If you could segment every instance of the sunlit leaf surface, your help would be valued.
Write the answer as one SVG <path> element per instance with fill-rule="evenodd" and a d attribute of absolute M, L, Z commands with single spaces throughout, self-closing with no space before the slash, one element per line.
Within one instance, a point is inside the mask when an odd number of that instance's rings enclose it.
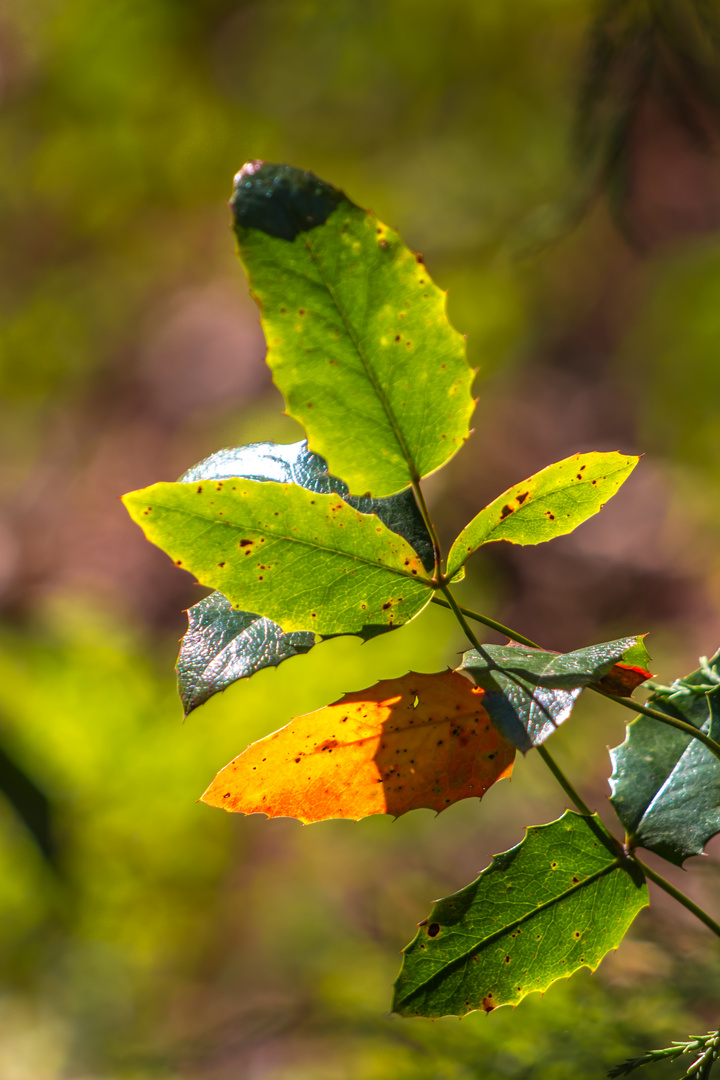
<path fill-rule="evenodd" d="M 452 575 L 472 553 L 485 543 L 502 540 L 521 545 L 535 545 L 571 532 L 580 524 L 598 512 L 617 491 L 635 467 L 640 458 L 614 453 L 592 453 L 574 455 L 548 467 L 502 494 L 475 517 L 454 542 L 448 558 L 448 574 Z"/>
<path fill-rule="evenodd" d="M 359 819 L 374 813 L 400 814 L 423 807 L 440 811 L 463 798 L 481 797 L 495 781 L 510 774 L 516 752 L 492 726 L 482 704 L 484 693 L 455 671 L 432 674 L 411 673 L 399 679 L 382 681 L 370 689 L 350 694 L 324 709 L 295 718 L 287 727 L 254 744 L 220 772 L 202 798 L 207 803 L 230 811 L 292 817 L 308 823 L 331 818 Z"/>
<path fill-rule="evenodd" d="M 493 859 L 492 863 L 470 886 L 436 903 L 411 944 L 405 950 L 403 965 L 395 985 L 393 1010 L 404 1016 L 461 1016 L 478 1009 L 488 1012 L 501 1005 L 516 1004 L 532 992 L 543 992 L 556 980 L 567 977 L 584 965 L 594 971 L 605 954 L 618 946 L 638 912 L 649 903 L 644 876 L 615 850 L 595 817 L 584 817 L 570 811 L 548 825 L 529 828 L 522 843 Z"/>
<path fill-rule="evenodd" d="M 313 493 L 294 485 L 233 479 L 187 484 L 160 483 L 124 496 L 123 501 L 131 516 L 143 529 L 147 537 L 168 553 L 176 564 L 195 574 L 200 583 L 218 589 L 240 609 L 262 612 L 286 631 L 307 630 L 325 634 L 353 632 L 367 625 L 399 625 L 416 615 L 431 599 L 430 582 L 419 558 L 407 542 L 384 526 L 376 516 L 360 514 L 338 496 Z"/>
<path fill-rule="evenodd" d="M 354 493 L 384 496 L 400 490 L 443 465 L 467 439 L 474 404 L 470 392 L 472 373 L 466 361 L 464 339 L 448 324 L 444 293 L 434 285 L 419 257 L 404 246 L 397 233 L 348 200 L 344 194 L 309 173 L 287 166 L 252 161 L 237 175 L 232 202 L 240 253 L 249 275 L 252 291 L 260 306 L 268 348 L 267 361 L 286 400 L 287 411 L 304 425 L 312 448 L 322 454 Z"/>
<path fill-rule="evenodd" d="M 189 629 L 182 639 L 177 667 L 179 692 L 186 714 L 239 679 L 248 677 L 264 667 L 275 666 L 288 658 L 313 647 L 317 638 L 310 631 L 285 633 L 278 624 L 256 613 L 237 610 L 221 593 L 214 593 L 191 608 L 188 613 Z M 294 484 L 318 493 L 335 492 L 361 513 L 374 513 L 393 531 L 404 537 L 419 555 L 427 570 L 433 567 L 432 544 L 410 489 L 384 499 L 373 499 L 349 496 L 346 484 L 329 474 L 323 458 L 309 451 L 305 440 L 294 444 L 258 443 L 219 451 L 192 468 L 181 479 L 186 484 L 211 479 L 221 480 L 235 477 Z M 385 632 L 392 627 L 364 627 L 360 632 L 364 636 Z"/>

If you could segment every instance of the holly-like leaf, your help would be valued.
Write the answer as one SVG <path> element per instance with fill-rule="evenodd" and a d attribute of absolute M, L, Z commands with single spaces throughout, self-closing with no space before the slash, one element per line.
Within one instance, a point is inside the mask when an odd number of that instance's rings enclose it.
<path fill-rule="evenodd" d="M 533 747 L 542 744 L 570 715 L 577 699 L 584 688 L 602 678 L 625 653 L 637 645 L 637 638 L 625 638 L 617 641 L 590 646 L 564 654 L 516 645 L 484 645 L 481 652 L 472 650 L 464 654 L 461 668 L 469 673 L 477 685 L 486 690 L 485 706 L 494 724 L 505 738 L 524 753 Z"/>
<path fill-rule="evenodd" d="M 643 847 L 680 866 L 689 856 L 701 854 L 708 841 L 720 831 L 720 762 L 701 742 L 677 730 L 642 715 L 628 724 L 625 742 L 610 751 L 613 766 L 611 803 L 626 831 L 630 845 Z M 720 667 L 716 656 L 712 662 L 676 684 L 667 694 L 655 694 L 649 701 L 653 708 L 689 723 L 716 740 L 720 740 Z"/>
<path fill-rule="evenodd" d="M 473 375 L 465 359 L 464 339 L 447 321 L 444 293 L 433 284 L 420 258 L 404 246 L 397 233 L 348 200 L 345 195 L 308 172 L 282 165 L 250 161 L 236 177 L 232 205 L 241 258 L 249 274 L 252 291 L 260 306 L 268 349 L 267 361 L 286 402 L 287 412 L 305 426 L 311 447 L 323 455 L 354 492 L 385 497 L 443 466 L 469 436 L 469 422 L 474 406 L 470 390 Z"/>
<path fill-rule="evenodd" d="M 568 810 L 561 819 L 544 826 L 529 828 L 522 843 L 493 859 L 477 880 L 462 890 L 436 903 L 411 944 L 404 951 L 404 963 L 395 985 L 393 1010 L 404 1016 L 461 1016 L 478 1009 L 488 1012 L 501 1005 L 515 1005 L 531 992 L 543 992 L 556 980 L 569 976 L 584 965 L 594 971 L 605 954 L 618 946 L 638 912 L 649 903 L 643 874 L 613 846 L 597 817 L 584 817 Z"/>
<path fill-rule="evenodd" d="M 483 693 L 455 671 L 432 674 L 411 673 L 399 679 L 382 681 L 370 689 L 350 694 L 324 709 L 295 718 L 287 727 L 254 744 L 222 770 L 201 798 L 210 805 L 246 814 L 262 812 L 269 817 L 294 817 L 306 823 L 333 818 L 359 819 L 377 813 L 401 814 L 422 807 L 440 811 L 463 798 L 481 797 L 494 782 L 511 773 L 515 751 L 492 726 L 483 706 Z"/>
<path fill-rule="evenodd" d="M 186 716 L 194 709 L 239 679 L 248 677 L 264 667 L 275 666 L 299 652 L 307 652 L 316 642 L 316 636 L 308 632 L 285 633 L 276 623 L 256 613 L 239 611 L 221 594 L 214 593 L 188 610 L 189 629 L 182 639 L 177 665 L 178 687 Z M 187 483 L 236 477 L 281 483 L 293 483 L 314 492 L 336 493 L 361 513 L 375 513 L 387 527 L 405 538 L 419 555 L 426 569 L 433 570 L 432 543 L 412 493 L 409 489 L 384 499 L 372 499 L 350 496 L 344 482 L 329 475 L 324 458 L 309 451 L 306 440 L 292 444 L 258 443 L 219 451 L 197 464 L 180 479 Z M 393 627 L 365 627 L 359 632 L 364 638 L 388 631 Z"/>
<path fill-rule="evenodd" d="M 123 501 L 131 516 L 143 529 L 148 539 L 165 550 L 178 565 L 195 574 L 200 583 L 218 589 L 239 609 L 260 612 L 289 632 L 303 630 L 323 634 L 352 633 L 366 626 L 396 626 L 414 617 L 431 599 L 432 583 L 416 553 L 405 540 L 387 528 L 376 516 L 359 513 L 338 496 L 311 492 L 293 484 L 271 483 L 237 478 L 193 483 L 160 483 L 124 496 Z"/>
<path fill-rule="evenodd" d="M 216 591 L 188 610 L 188 630 L 182 639 L 177 668 L 179 693 L 186 715 L 237 680 L 247 677 L 266 667 L 279 665 L 282 661 L 309 650 L 315 643 L 315 634 L 303 631 L 286 633 L 275 623 L 264 617 L 234 608 L 228 599 Z"/>
<path fill-rule="evenodd" d="M 614 452 L 604 453 L 594 452 L 574 455 L 548 467 L 502 494 L 474 518 L 453 543 L 448 559 L 447 575 L 452 576 L 479 547 L 489 542 L 502 540 L 521 545 L 535 545 L 571 532 L 580 524 L 601 510 L 605 503 L 614 495 L 636 466 L 639 458 Z"/>

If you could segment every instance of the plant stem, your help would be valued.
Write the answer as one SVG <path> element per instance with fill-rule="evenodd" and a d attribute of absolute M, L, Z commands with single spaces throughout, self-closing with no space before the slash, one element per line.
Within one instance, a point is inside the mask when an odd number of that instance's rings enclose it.
<path fill-rule="evenodd" d="M 709 929 L 720 938 L 720 925 L 688 897 L 633 854 L 632 859 L 640 868 L 646 877 L 672 897 L 700 920 Z"/>
<path fill-rule="evenodd" d="M 483 653 L 482 646 L 478 639 L 465 619 L 464 610 L 457 603 L 448 585 L 444 584 L 440 586 L 441 590 L 447 598 L 447 601 L 443 601 L 436 597 L 432 600 L 452 610 L 468 639 L 478 652 Z"/>
<path fill-rule="evenodd" d="M 540 648 L 540 646 L 524 636 L 519 634 L 495 620 L 467 608 L 460 606 L 456 602 L 450 603 L 434 595 L 432 602 L 446 608 L 450 608 L 454 611 L 458 611 L 464 615 L 506 636 L 516 642 L 530 648 Z"/>
<path fill-rule="evenodd" d="M 539 648 L 535 644 L 499 624 L 457 604 L 453 595 L 447 584 L 441 583 L 439 587 L 447 599 L 434 598 L 434 602 L 452 610 L 471 644 L 482 653 L 482 647 L 467 621 L 466 616 L 500 631 L 512 639 L 533 648 Z M 684 894 L 634 855 L 629 856 L 648 878 L 693 914 L 720 939 L 720 924 Z M 634 711 L 638 711 L 683 730 L 704 742 L 715 754 L 720 750 L 720 746 L 689 724 L 620 697 L 597 690 L 599 694 Z M 536 748 L 539 755 L 569 799 L 583 816 L 593 817 L 592 812 L 545 746 L 540 744 Z M 622 846 L 604 823 L 600 822 L 603 831 L 617 848 Z"/>
<path fill-rule="evenodd" d="M 716 757 L 720 760 L 720 744 L 691 724 L 628 698 L 611 694 L 591 685 L 588 689 L 636 713 L 640 713 L 668 726 L 674 727 L 704 744 Z M 466 616 L 505 635 L 512 640 L 531 648 L 540 648 L 540 646 L 500 623 L 470 609 L 461 606 L 456 603 L 450 604 L 436 596 L 432 602 L 456 610 L 462 615 L 464 629 Z M 475 636 L 471 639 L 477 648 Z M 447 591 L 443 590 L 447 596 Z"/>
<path fill-rule="evenodd" d="M 442 576 L 441 573 L 442 553 L 439 538 L 435 527 L 429 512 L 419 480 L 414 480 L 411 485 L 416 502 L 431 540 L 433 552 L 434 566 L 434 578 L 436 582 L 440 581 Z"/>
<path fill-rule="evenodd" d="M 550 753 L 544 745 L 541 745 L 536 748 L 540 756 L 550 770 L 557 781 L 563 789 L 565 793 L 582 815 L 592 816 L 592 812 L 560 768 Z"/>

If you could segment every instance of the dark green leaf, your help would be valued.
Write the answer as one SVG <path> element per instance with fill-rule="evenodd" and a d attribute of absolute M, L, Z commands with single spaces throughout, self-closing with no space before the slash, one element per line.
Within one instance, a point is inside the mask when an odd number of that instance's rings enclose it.
<path fill-rule="evenodd" d="M 188 611 L 189 629 L 182 640 L 177 667 L 179 692 L 186 714 L 235 681 L 311 648 L 316 639 L 314 634 L 306 632 L 285 633 L 277 624 L 255 613 L 238 611 L 220 594 L 216 593 L 195 605 Z M 385 499 L 371 499 L 349 496 L 346 484 L 329 474 L 323 458 L 309 451 L 305 440 L 294 444 L 260 443 L 219 451 L 190 469 L 180 480 L 187 483 L 238 476 L 257 480 L 296 484 L 311 491 L 323 493 L 335 492 L 362 513 L 374 513 L 393 531 L 404 537 L 420 556 L 426 569 L 433 569 L 432 544 L 412 493 L 409 489 Z M 363 628 L 359 633 L 365 637 L 388 631 L 388 626 Z"/>
<path fill-rule="evenodd" d="M 194 573 L 202 584 L 219 589 L 238 609 L 255 611 L 278 623 L 285 631 L 304 630 L 323 634 L 352 633 L 366 626 L 397 626 L 414 617 L 430 601 L 432 585 L 417 554 L 404 539 L 388 529 L 375 515 L 361 514 L 336 495 L 311 492 L 294 484 L 271 483 L 235 478 L 194 483 L 158 484 L 124 496 L 125 507 L 150 540 L 168 552 L 176 564 Z"/>
<path fill-rule="evenodd" d="M 475 551 L 485 543 L 502 540 L 521 545 L 535 545 L 571 532 L 580 524 L 598 512 L 617 491 L 635 467 L 639 459 L 615 453 L 593 453 L 577 454 L 552 465 L 505 492 L 477 515 L 455 540 L 448 558 L 448 575 L 452 576 Z"/>
<path fill-rule="evenodd" d="M 475 649 L 465 653 L 461 667 L 486 691 L 484 705 L 496 727 L 504 737 L 524 753 L 543 742 L 570 716 L 576 700 L 584 688 L 601 678 L 630 650 L 637 646 L 638 638 L 625 638 L 617 641 L 595 645 L 564 654 L 512 645 L 484 645 L 480 654 Z"/>
<path fill-rule="evenodd" d="M 655 852 L 676 865 L 681 865 L 688 857 L 702 853 L 707 842 L 720 831 L 720 763 L 712 752 L 691 736 L 642 715 L 628 724 L 626 742 L 610 751 L 613 766 L 611 803 L 628 834 L 629 842 Z M 690 723 L 716 740 L 720 740 L 720 687 L 718 683 L 718 656 L 713 661 L 678 683 L 665 694 L 656 694 L 648 701 L 654 709 Z"/>
<path fill-rule="evenodd" d="M 253 293 L 260 305 L 268 348 L 267 361 L 287 404 L 287 411 L 305 426 L 311 446 L 325 457 L 354 493 L 386 496 L 398 491 L 443 465 L 467 439 L 474 403 L 469 392 L 473 375 L 466 362 L 464 340 L 449 324 L 445 310 L 445 294 L 434 285 L 420 259 L 404 246 L 397 233 L 313 175 L 287 166 L 252 161 L 237 175 L 232 202 L 240 253 L 249 274 Z"/>
<path fill-rule="evenodd" d="M 517 1003 L 530 993 L 543 992 L 554 982 L 585 966 L 594 971 L 605 954 L 618 946 L 638 912 L 649 903 L 643 874 L 614 848 L 596 817 L 584 817 L 568 810 L 561 819 L 544 826 L 529 828 L 522 843 L 495 858 L 472 885 L 438 902 L 405 952 L 403 965 L 395 985 L 394 1010 L 404 1016 L 442 1017 Z"/>
<path fill-rule="evenodd" d="M 275 623 L 264 617 L 235 609 L 227 598 L 217 591 L 188 610 L 188 630 L 182 639 L 177 668 L 179 691 L 186 715 L 237 680 L 251 675 L 263 668 L 277 665 L 290 657 L 309 650 L 315 643 L 315 634 L 308 632 L 285 632 Z"/>

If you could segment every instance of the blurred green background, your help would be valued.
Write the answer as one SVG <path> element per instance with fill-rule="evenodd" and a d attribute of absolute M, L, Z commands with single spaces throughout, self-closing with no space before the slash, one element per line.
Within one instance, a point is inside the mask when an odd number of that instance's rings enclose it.
<path fill-rule="evenodd" d="M 294 821 L 233 818 L 196 802 L 220 766 L 293 716 L 384 678 L 452 665 L 463 644 L 446 612 L 434 611 L 388 639 L 331 641 L 215 698 L 182 725 L 171 671 L 185 608 L 202 594 L 143 539 L 117 502 L 121 492 L 178 474 L 219 446 L 302 437 L 267 377 L 257 316 L 236 260 L 226 204 L 233 174 L 247 158 L 267 158 L 310 168 L 374 210 L 423 254 L 480 371 L 474 439 L 427 488 L 447 538 L 502 489 L 570 452 L 593 449 L 646 453 L 633 479 L 600 517 L 546 548 L 493 550 L 468 573 L 464 596 L 550 647 L 565 648 L 647 630 L 656 673 L 670 681 L 720 644 L 720 165 L 715 54 L 701 34 L 697 57 L 673 23 L 653 64 L 640 63 L 632 34 L 613 61 L 600 46 L 604 9 L 585 0 L 325 0 L 5 0 L 0 11 L 0 741 L 0 779 L 23 770 L 55 861 L 49 862 L 8 800 L 0 799 L 0 1080 L 445 1080 L 601 1077 L 608 1065 L 650 1046 L 718 1024 L 720 963 L 704 929 L 656 896 L 617 955 L 511 1010 L 441 1022 L 402 1021 L 387 1012 L 399 954 L 433 899 L 470 881 L 494 853 L 520 841 L 524 824 L 552 820 L 565 806 L 533 757 L 518 763 L 513 781 L 446 811 L 303 827 Z M 583 702 L 554 747 L 600 812 L 606 814 L 607 746 L 623 740 L 620 711 Z M 718 915 L 718 843 L 709 857 L 670 877 Z"/>

